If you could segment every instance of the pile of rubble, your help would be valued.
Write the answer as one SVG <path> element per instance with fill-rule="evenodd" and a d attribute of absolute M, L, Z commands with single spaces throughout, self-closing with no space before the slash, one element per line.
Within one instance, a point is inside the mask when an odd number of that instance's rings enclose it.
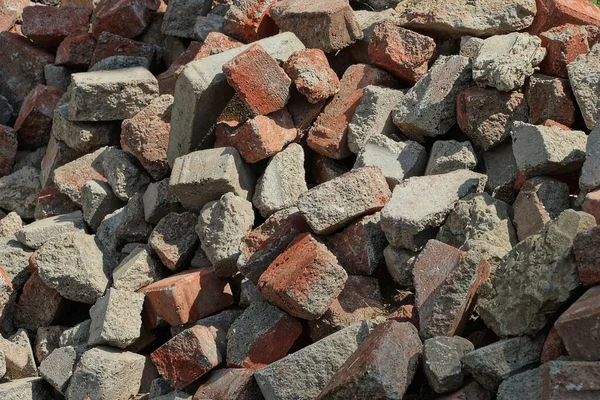
<path fill-rule="evenodd" d="M 587 0 L 364 0 L 350 4 L 343 0 L 45 0 L 29 6 L 29 0 L 2 0 L 0 6 L 0 221 L 0 398 L 5 400 L 250 399 L 596 399 L 600 398 L 600 126 L 594 128 L 600 117 L 600 10 Z"/>

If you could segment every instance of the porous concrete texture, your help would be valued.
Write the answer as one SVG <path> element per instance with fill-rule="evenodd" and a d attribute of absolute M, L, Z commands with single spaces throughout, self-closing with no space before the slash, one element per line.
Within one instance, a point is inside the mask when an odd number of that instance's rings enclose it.
<path fill-rule="evenodd" d="M 85 224 L 81 211 L 76 211 L 72 213 L 60 215 L 39 220 L 24 227 L 15 233 L 16 238 L 24 245 L 34 249 L 38 249 L 46 242 L 62 235 L 73 232 L 80 232 L 85 233 Z"/>
<path fill-rule="evenodd" d="M 474 150 L 470 142 L 461 142 L 450 140 L 448 141 L 436 141 L 433 145 L 429 157 L 425 171 L 425 175 L 434 175 L 447 173 L 460 169 L 474 170 L 477 164 L 477 158 Z"/>
<path fill-rule="evenodd" d="M 588 54 L 583 54 L 576 58 L 574 61 L 567 65 L 568 75 L 577 103 L 582 114 L 586 125 L 588 129 L 593 129 L 600 117 L 598 110 L 600 99 L 598 96 L 598 82 L 597 78 L 598 74 L 598 65 L 600 65 L 600 45 L 596 44 Z"/>

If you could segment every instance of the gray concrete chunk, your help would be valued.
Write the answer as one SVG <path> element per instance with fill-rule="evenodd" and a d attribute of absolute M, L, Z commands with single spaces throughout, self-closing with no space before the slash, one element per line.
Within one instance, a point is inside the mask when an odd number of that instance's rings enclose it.
<path fill-rule="evenodd" d="M 113 122 L 80 122 L 68 120 L 68 104 L 58 105 L 54 112 L 52 129 L 52 133 L 56 139 L 63 141 L 69 147 L 81 153 L 88 153 L 96 150 L 104 146 L 117 144 L 119 140 L 120 130 L 120 124 Z"/>
<path fill-rule="evenodd" d="M 124 204 L 114 193 L 108 183 L 100 180 L 91 180 L 82 186 L 80 193 L 81 205 L 83 212 L 83 217 L 85 221 L 94 231 L 98 229 L 101 223 L 107 215 L 112 213 L 118 209 L 122 208 Z"/>
<path fill-rule="evenodd" d="M 171 212 L 179 212 L 183 211 L 183 208 L 176 197 L 169 191 L 169 179 L 167 178 L 160 181 L 150 183 L 143 195 L 144 215 L 146 221 L 150 223 L 156 224 L 165 216 Z"/>
<path fill-rule="evenodd" d="M 30 248 L 37 249 L 46 242 L 67 233 L 76 232 L 81 232 L 85 233 L 85 224 L 81 211 L 76 211 L 72 213 L 60 215 L 39 220 L 27 225 L 19 230 L 15 235 L 19 241 Z"/>
<path fill-rule="evenodd" d="M 117 197 L 123 201 L 127 201 L 136 193 L 145 191 L 146 188 L 150 181 L 150 178 L 134 156 L 116 147 L 107 147 L 103 154 L 102 161 L 102 167 L 109 184 Z"/>
<path fill-rule="evenodd" d="M 578 56 L 574 61 L 567 65 L 568 76 L 578 105 L 588 129 L 593 129 L 600 118 L 600 44 L 594 45 L 589 53 Z"/>
<path fill-rule="evenodd" d="M 433 144 L 427 165 L 425 171 L 425 175 L 432 175 L 448 173 L 460 169 L 465 169 L 474 170 L 477 164 L 477 158 L 474 149 L 469 141 L 461 142 L 452 140 L 446 141 L 437 141 Z"/>
<path fill-rule="evenodd" d="M 121 262 L 113 272 L 113 288 L 122 290 L 135 291 L 167 276 L 160 263 L 149 252 L 147 248 L 143 247 L 139 247 L 135 249 L 124 259 Z"/>
<path fill-rule="evenodd" d="M 43 378 L 36 377 L 32 378 L 28 378 L 20 379 L 5 383 L 0 385 L 0 397 L 4 400 L 53 400 L 54 398 L 50 386 L 45 382 Z"/>
<path fill-rule="evenodd" d="M 465 354 L 474 350 L 473 344 L 468 340 L 458 336 L 450 337 L 442 336 L 438 336 L 425 340 L 423 348 L 423 369 L 428 382 L 436 393 L 443 393 L 453 391 L 458 389 L 462 386 L 463 378 L 461 359 Z"/>
<path fill-rule="evenodd" d="M 165 14 L 162 25 L 162 33 L 166 35 L 179 37 L 189 39 L 196 39 L 195 30 L 194 28 L 197 18 L 201 16 L 206 16 L 212 5 L 212 0 L 173 0 L 169 5 Z"/>
<path fill-rule="evenodd" d="M 22 218 L 33 219 L 38 196 L 41 189 L 40 176 L 40 170 L 30 166 L 26 166 L 9 175 L 0 178 L 0 207 L 6 210 L 13 211 L 20 215 Z"/>
<path fill-rule="evenodd" d="M 600 187 L 600 126 L 596 126 L 589 135 L 586 146 L 586 157 L 582 169 L 579 181 L 579 187 L 584 192 L 590 192 Z"/>
<path fill-rule="evenodd" d="M 69 347 L 61 347 L 56 349 L 46 357 L 44 361 L 40 365 L 39 369 L 40 375 L 58 391 L 64 395 L 69 381 L 72 375 L 77 356 L 76 350 L 72 347 L 68 346 Z"/>

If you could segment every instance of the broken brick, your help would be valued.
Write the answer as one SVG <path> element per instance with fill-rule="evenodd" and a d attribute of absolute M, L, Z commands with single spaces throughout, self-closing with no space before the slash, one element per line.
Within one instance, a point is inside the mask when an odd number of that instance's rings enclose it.
<path fill-rule="evenodd" d="M 567 65 L 573 61 L 577 56 L 588 53 L 594 43 L 590 43 L 588 32 L 584 26 L 569 24 L 556 26 L 544 32 L 540 33 L 539 37 L 542 41 L 542 45 L 547 51 L 546 57 L 540 66 L 541 71 L 545 74 L 564 78 L 568 78 Z"/>
<path fill-rule="evenodd" d="M 69 35 L 80 32 L 87 32 L 90 20 L 91 10 L 86 8 L 66 7 L 48 7 L 30 6 L 23 9 L 23 23 L 22 28 L 23 34 L 33 41 L 38 46 L 47 48 L 50 50 L 56 50 L 61 42 Z"/>
<path fill-rule="evenodd" d="M 569 81 L 565 79 L 557 78 L 535 73 L 529 80 L 526 86 L 526 97 L 529 108 L 529 123 L 536 125 L 545 123 L 548 119 L 567 126 L 572 126 L 575 122 L 578 115 L 576 103 Z"/>
<path fill-rule="evenodd" d="M 600 26 L 600 10 L 596 5 L 585 0 L 536 0 L 537 10 L 534 20 L 528 30 L 533 34 L 538 34 L 549 30 L 554 27 L 566 24 L 583 25 L 591 25 Z"/>
<path fill-rule="evenodd" d="M 65 38 L 58 47 L 56 54 L 55 65 L 62 65 L 74 68 L 80 68 L 87 69 L 90 65 L 96 44 L 96 41 L 93 36 L 86 31 L 81 33 L 71 35 Z"/>
<path fill-rule="evenodd" d="M 274 0 L 239 0 L 231 2 L 228 9 L 223 18 L 223 33 L 246 43 L 250 43 L 277 33 L 277 27 L 272 19 L 270 15 L 270 8 L 277 2 Z"/>
<path fill-rule="evenodd" d="M 50 133 L 52 128 L 52 122 L 54 111 L 63 94 L 61 90 L 55 87 L 42 85 L 37 85 L 28 95 L 25 99 L 14 127 L 18 139 L 19 147 L 23 149 L 34 149 L 46 145 L 50 137 Z"/>
<path fill-rule="evenodd" d="M 118 35 L 128 38 L 133 38 L 140 34 L 147 28 L 160 4 L 159 0 L 100 0 L 96 6 L 92 18 L 92 30 L 94 37 L 99 38 L 102 33 L 106 31 Z"/>
<path fill-rule="evenodd" d="M 99 62 L 109 57 L 114 56 L 144 57 L 148 61 L 148 65 L 152 65 L 154 60 L 155 50 L 154 46 L 144 43 L 136 41 L 108 32 L 103 32 L 97 39 L 96 45 L 89 65 L 92 67 Z"/>

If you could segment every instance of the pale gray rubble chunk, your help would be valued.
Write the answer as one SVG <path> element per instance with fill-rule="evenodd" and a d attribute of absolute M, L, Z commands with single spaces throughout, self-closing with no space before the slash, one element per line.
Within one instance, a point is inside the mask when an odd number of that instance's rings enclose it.
<path fill-rule="evenodd" d="M 515 187 L 515 181 L 518 174 L 518 169 L 513 151 L 512 142 L 509 140 L 483 153 L 482 155 L 485 172 L 488 178 L 485 190 L 493 197 L 503 201 L 508 204 L 512 204 L 517 194 Z"/>
<path fill-rule="evenodd" d="M 472 85 L 471 76 L 471 63 L 469 58 L 457 55 L 452 56 L 440 56 L 429 70 L 402 98 L 398 106 L 393 112 L 393 122 L 407 138 L 422 142 L 427 137 L 436 137 L 446 134 L 456 123 L 457 95 Z"/>
<path fill-rule="evenodd" d="M 70 89 L 69 109 L 68 118 L 73 121 L 111 121 L 131 118 L 149 104 L 151 100 L 159 95 L 158 81 L 146 68 L 137 67 L 127 69 L 87 72 L 73 74 Z"/>
<path fill-rule="evenodd" d="M 435 228 L 443 224 L 446 218 L 460 199 L 472 193 L 481 192 L 485 185 L 487 176 L 467 170 L 458 170 L 445 174 L 409 178 L 396 186 L 390 200 L 382 210 L 381 219 L 382 228 L 390 244 L 396 247 L 416 251 L 423 247 L 427 241 L 433 236 Z"/>
<path fill-rule="evenodd" d="M 195 24 L 198 17 L 207 15 L 211 8 L 212 4 L 212 0 L 173 0 L 169 5 L 163 19 L 161 32 L 165 35 L 180 37 L 187 39 L 196 39 L 194 30 Z"/>
<path fill-rule="evenodd" d="M 581 168 L 586 158 L 586 151 L 587 135 L 581 131 L 564 130 L 556 126 L 549 127 L 532 125 L 524 122 L 515 121 L 511 132 L 513 145 L 513 151 L 518 169 L 527 176 L 546 175 L 553 173 L 565 173 L 575 171 Z"/>
<path fill-rule="evenodd" d="M 459 389 L 463 383 L 463 375 L 461 362 L 461 358 L 466 354 L 474 350 L 474 346 L 470 341 L 459 336 L 450 337 L 442 336 L 437 336 L 424 341 L 423 350 L 423 369 L 428 382 L 432 389 L 437 393 L 443 393 L 453 391 Z"/>
<path fill-rule="evenodd" d="M 299 197 L 298 208 L 314 232 L 320 235 L 329 234 L 343 227 L 359 217 L 381 210 L 389 198 L 391 193 L 386 180 L 380 168 L 375 166 L 367 166 L 352 170 L 338 177 L 314 187 Z"/>
<path fill-rule="evenodd" d="M 238 151 L 232 147 L 224 147 L 197 151 L 178 158 L 174 162 L 169 182 L 169 191 L 175 195 L 184 207 L 197 212 L 208 202 L 217 200 L 226 193 L 231 192 L 248 200 L 252 199 L 255 181 L 254 175 L 251 169 L 242 159 Z"/>
<path fill-rule="evenodd" d="M 253 282 L 246 278 L 244 278 L 240 285 L 240 298 L 238 304 L 241 307 L 246 308 L 252 304 L 255 301 L 262 299 L 262 297 L 256 286 Z"/>
<path fill-rule="evenodd" d="M 145 357 L 134 353 L 121 351 L 106 347 L 98 347 L 85 351 L 77 363 L 66 393 L 66 398 L 70 400 L 84 400 L 88 399 L 105 400 L 127 400 L 138 393 L 145 363 Z"/>
<path fill-rule="evenodd" d="M 472 61 L 477 55 L 483 43 L 484 39 L 476 37 L 470 36 L 462 36 L 460 43 L 460 55 L 467 57 Z"/>
<path fill-rule="evenodd" d="M 52 133 L 56 139 L 63 141 L 69 147 L 79 152 L 84 153 L 92 152 L 104 146 L 111 145 L 118 143 L 120 132 L 120 124 L 113 122 L 84 122 L 70 121 L 67 119 L 68 111 L 68 104 L 58 105 L 54 112 L 52 128 Z"/>
<path fill-rule="evenodd" d="M 67 329 L 61 334 L 60 339 L 60 347 L 70 346 L 75 347 L 86 345 L 88 341 L 90 330 L 91 320 L 88 319 L 78 324 L 71 328 Z"/>
<path fill-rule="evenodd" d="M 16 240 L 0 240 L 0 266 L 4 267 L 4 270 L 11 281 L 15 290 L 20 290 L 30 276 L 32 272 L 28 269 L 29 259 L 33 252 L 33 250 L 25 246 Z"/>
<path fill-rule="evenodd" d="M 407 178 L 414 176 L 418 176 L 423 174 L 427 161 L 427 153 L 424 147 L 420 144 L 411 140 L 400 142 L 380 134 L 371 134 L 358 154 L 353 168 L 359 168 L 365 166 L 376 166 L 380 168 L 389 186 L 393 189 L 398 183 Z"/>
<path fill-rule="evenodd" d="M 124 259 L 121 262 L 113 272 L 113 288 L 121 290 L 136 291 L 167 276 L 166 274 L 159 261 L 152 256 L 146 247 L 137 247 Z"/>
<path fill-rule="evenodd" d="M 181 213 L 171 213 L 165 216 L 156 226 L 152 232 L 148 240 L 148 244 L 159 258 L 164 266 L 173 271 L 180 269 L 189 263 L 194 254 L 198 244 L 198 237 L 195 230 L 198 220 L 198 215 L 191 212 L 183 212 Z"/>
<path fill-rule="evenodd" d="M 0 352 L 0 378 L 3 378 L 6 373 L 6 361 L 4 353 L 1 349 Z"/>
<path fill-rule="evenodd" d="M 81 211 L 77 211 L 70 213 L 51 217 L 39 220 L 25 226 L 18 231 L 15 235 L 20 242 L 26 246 L 34 249 L 38 249 L 46 242 L 67 233 L 76 232 L 85 232 L 86 225 Z"/>
<path fill-rule="evenodd" d="M 513 400 L 517 399 L 522 400 L 538 400 L 543 398 L 542 387 L 543 389 L 543 380 L 542 367 L 538 367 L 512 376 L 504 380 L 499 386 L 497 394 L 497 400 Z"/>
<path fill-rule="evenodd" d="M 100 71 L 110 71 L 115 70 L 128 69 L 138 67 L 148 70 L 151 66 L 147 57 L 123 56 L 116 55 L 105 58 L 97 62 L 88 70 L 89 72 Z"/>
<path fill-rule="evenodd" d="M 53 400 L 54 398 L 51 386 L 45 382 L 43 378 L 37 377 L 33 377 L 31 378 L 18 379 L 10 382 L 4 383 L 0 385 L 0 397 L 4 400 Z"/>
<path fill-rule="evenodd" d="M 15 212 L 10 212 L 4 217 L 0 221 L 0 239 L 8 239 L 6 240 L 16 239 L 15 235 L 24 225 L 24 224 L 20 216 Z M 1 265 L 5 264 L 0 264 Z"/>
<path fill-rule="evenodd" d="M 540 234 L 530 236 L 518 244 L 507 254 L 486 283 L 479 288 L 478 312 L 488 327 L 501 337 L 535 334 L 545 326 L 549 318 L 565 304 L 579 285 L 579 279 L 571 247 L 573 240 L 577 233 L 590 229 L 596 225 L 595 218 L 589 214 L 566 209 L 557 219 L 550 222 Z"/>
<path fill-rule="evenodd" d="M 34 355 L 39 365 L 52 351 L 60 346 L 60 337 L 67 328 L 63 326 L 54 325 L 56 326 L 39 327 L 36 332 L 34 346 Z"/>
<path fill-rule="evenodd" d="M 30 166 L 26 166 L 13 173 L 0 178 L 0 207 L 6 210 L 13 211 L 20 215 L 24 219 L 34 219 L 35 207 L 37 202 L 37 198 L 41 189 L 40 176 L 40 170 Z"/>
<path fill-rule="evenodd" d="M 132 344 L 140 335 L 142 324 L 141 314 L 144 301 L 144 294 L 125 290 L 110 288 L 105 295 L 99 298 L 90 310 L 91 323 L 88 344 L 93 345 L 105 344 L 123 349 Z"/>
<path fill-rule="evenodd" d="M 468 252 L 478 260 L 485 259 L 493 266 L 499 263 L 502 259 L 518 242 L 516 232 L 511 219 L 511 210 L 509 205 L 500 200 L 496 199 L 485 193 L 478 193 L 469 195 L 458 201 L 438 233 L 436 239 L 452 246 Z"/>
<path fill-rule="evenodd" d="M 399 139 L 400 132 L 394 124 L 392 120 L 391 113 L 402 99 L 405 91 L 372 85 L 365 88 L 359 104 L 348 126 L 348 148 L 354 153 L 358 155 L 365 145 L 370 136 L 374 134 L 379 134 L 390 137 L 394 139 Z"/>
<path fill-rule="evenodd" d="M 72 347 L 69 346 L 56 349 L 40 364 L 39 369 L 40 375 L 58 391 L 64 395 L 69 381 L 72 375 L 77 356 L 76 350 Z"/>
<path fill-rule="evenodd" d="M 579 180 L 579 187 L 585 193 L 593 191 L 600 187 L 600 125 L 598 125 L 589 134 L 586 146 L 586 155 Z"/>
<path fill-rule="evenodd" d="M 171 212 L 179 212 L 183 211 L 183 208 L 176 197 L 173 194 L 169 192 L 169 177 L 160 181 L 150 183 L 144 193 L 143 198 L 145 220 L 150 223 L 156 224 L 165 216 Z"/>
<path fill-rule="evenodd" d="M 13 116 L 13 108 L 9 101 L 4 96 L 0 95 L 0 125 L 7 125 L 12 118 Z"/>
<path fill-rule="evenodd" d="M 570 207 L 570 199 L 569 188 L 567 184 L 558 180 L 547 177 L 534 177 L 523 184 L 513 205 L 514 214 L 513 219 L 516 228 L 519 242 L 532 235 L 540 233 L 548 222 L 558 217 L 562 212 Z"/>
<path fill-rule="evenodd" d="M 540 38 L 526 33 L 513 32 L 505 35 L 498 35 L 485 39 L 473 62 L 473 79 L 478 85 L 494 87 L 501 91 L 510 91 L 520 89 L 524 84 L 526 79 L 534 73 L 536 68 L 545 57 L 546 51 L 542 46 Z"/>
<path fill-rule="evenodd" d="M 258 180 L 253 198 L 253 203 L 259 210 L 262 216 L 267 218 L 274 213 L 280 210 L 291 207 L 296 205 L 299 196 L 308 190 L 305 179 L 304 160 L 304 152 L 301 146 L 296 143 L 292 143 L 283 150 L 272 157 L 267 166 L 264 173 Z"/>
<path fill-rule="evenodd" d="M 191 152 L 196 149 L 213 147 L 214 137 L 211 133 L 218 117 L 236 92 L 228 84 L 221 66 L 248 48 L 250 44 L 239 47 L 189 63 L 178 79 L 175 90 L 175 100 L 173 105 L 171 129 L 169 137 L 168 156 L 169 165 L 175 167 L 175 159 Z M 287 60 L 291 54 L 305 48 L 301 41 L 292 32 L 284 32 L 277 35 L 256 41 L 252 45 L 259 44 L 273 57 L 281 63 Z"/>
<path fill-rule="evenodd" d="M 403 249 L 399 249 L 392 246 L 387 246 L 384 250 L 384 255 L 386 267 L 388 272 L 394 281 L 394 282 L 403 287 L 413 287 L 413 267 L 418 253 Z"/>
<path fill-rule="evenodd" d="M 240 246 L 242 238 L 251 231 L 254 221 L 254 212 L 250 202 L 230 192 L 223 195 L 219 200 L 206 204 L 201 211 L 196 231 L 200 239 L 202 248 L 211 262 L 216 273 L 220 276 L 233 276 L 237 271 L 236 263 L 240 253 Z"/>
<path fill-rule="evenodd" d="M 116 196 L 108 183 L 100 180 L 91 180 L 82 186 L 80 193 L 81 205 L 83 212 L 83 217 L 86 223 L 95 231 L 96 231 L 105 217 L 118 209 L 123 207 L 124 203 Z"/>
<path fill-rule="evenodd" d="M 16 333 L 7 339 L 0 335 L 0 349 L 4 354 L 6 365 L 6 373 L 4 378 L 10 380 L 38 376 L 38 371 L 36 365 L 35 359 L 29 338 L 25 329 L 19 329 Z"/>
<path fill-rule="evenodd" d="M 194 35 L 196 39 L 204 41 L 210 32 L 222 32 L 223 26 L 224 17 L 215 13 L 211 12 L 204 16 L 198 16 L 195 23 L 194 28 Z"/>
<path fill-rule="evenodd" d="M 373 321 L 361 321 L 332 334 L 255 372 L 254 376 L 266 400 L 306 400 L 316 398 L 330 379 L 344 363 L 357 349 L 377 323 Z"/>
<path fill-rule="evenodd" d="M 44 68 L 44 74 L 47 86 L 53 86 L 58 88 L 64 92 L 66 92 L 70 83 L 71 79 L 72 70 L 68 68 L 63 66 L 59 66 L 52 64 L 47 64 Z"/>
<path fill-rule="evenodd" d="M 470 352 L 463 356 L 461 361 L 463 366 L 475 379 L 480 385 L 489 390 L 495 391 L 503 380 L 511 376 L 528 369 L 539 363 L 543 344 L 543 337 L 538 337 L 534 339 L 527 337 L 516 337 L 509 339 L 501 340 Z"/>
<path fill-rule="evenodd" d="M 587 128 L 592 130 L 600 118 L 600 44 L 594 45 L 589 53 L 580 55 L 573 61 L 567 65 L 568 76 L 573 92 Z"/>
<path fill-rule="evenodd" d="M 93 305 L 96 300 L 104 294 L 109 282 L 107 276 L 113 268 L 114 260 L 98 246 L 94 236 L 79 232 L 73 232 L 47 242 L 36 251 L 36 261 L 41 280 L 49 287 L 58 291 L 62 297 L 75 301 Z"/>
<path fill-rule="evenodd" d="M 61 193 L 55 185 L 53 185 L 43 189 L 40 193 L 34 214 L 35 220 L 39 220 L 59 215 L 68 214 L 80 210 L 80 207 L 70 200 L 70 198 L 66 195 Z"/>
<path fill-rule="evenodd" d="M 446 141 L 436 141 L 433 145 L 429 157 L 425 171 L 425 175 L 432 175 L 448 173 L 460 169 L 466 169 L 473 170 L 477 164 L 477 158 L 474 149 L 469 141 L 461 142 L 452 140 Z"/>
<path fill-rule="evenodd" d="M 440 36 L 457 38 L 463 35 L 482 36 L 489 36 L 502 34 L 525 29 L 531 25 L 536 14 L 536 0 L 517 0 L 505 2 L 497 0 L 479 0 L 475 3 L 466 2 L 462 0 L 409 0 L 400 2 L 396 8 L 397 22 L 406 27 Z"/>
<path fill-rule="evenodd" d="M 103 154 L 102 166 L 109 184 L 117 197 L 123 201 L 127 201 L 135 194 L 145 190 L 150 181 L 150 178 L 134 156 L 116 147 L 107 147 Z"/>

